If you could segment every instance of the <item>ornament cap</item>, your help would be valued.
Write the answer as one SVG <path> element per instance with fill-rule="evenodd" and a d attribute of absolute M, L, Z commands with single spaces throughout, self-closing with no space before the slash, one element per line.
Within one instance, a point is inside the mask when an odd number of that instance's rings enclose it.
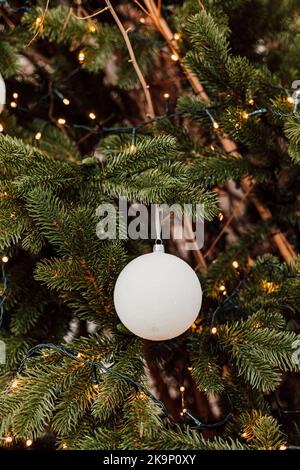
<path fill-rule="evenodd" d="M 153 252 L 156 253 L 160 252 L 163 253 L 165 252 L 165 249 L 163 244 L 161 240 L 156 240 L 154 245 L 153 246 Z"/>

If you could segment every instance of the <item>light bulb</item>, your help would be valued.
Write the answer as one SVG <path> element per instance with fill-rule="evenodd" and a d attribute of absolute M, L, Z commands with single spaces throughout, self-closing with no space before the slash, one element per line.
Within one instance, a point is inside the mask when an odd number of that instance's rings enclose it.
<path fill-rule="evenodd" d="M 4 128 L 2 124 L 0 124 L 0 133 L 4 131 Z"/>
<path fill-rule="evenodd" d="M 41 132 L 37 132 L 35 136 L 36 141 L 37 140 L 40 140 L 42 136 L 42 133 Z"/>
<path fill-rule="evenodd" d="M 165 92 L 163 96 L 164 98 L 165 99 L 169 99 L 170 98 L 170 94 L 166 92 L 166 94 Z"/>
<path fill-rule="evenodd" d="M 92 23 L 90 23 L 88 28 L 91 33 L 95 33 L 96 31 L 96 26 Z"/>
<path fill-rule="evenodd" d="M 63 104 L 67 106 L 71 103 L 70 102 L 68 98 L 63 98 Z"/>
<path fill-rule="evenodd" d="M 145 22 L 145 18 L 141 17 L 143 18 L 139 18 L 141 19 L 139 20 L 141 24 L 144 24 Z"/>
<path fill-rule="evenodd" d="M 174 61 L 178 61 L 179 60 L 179 56 L 175 53 L 174 52 L 171 56 L 171 59 Z"/>
<path fill-rule="evenodd" d="M 279 447 L 279 451 L 280 449 L 282 451 L 287 449 L 287 446 L 286 445 L 282 445 Z"/>
<path fill-rule="evenodd" d="M 243 111 L 242 114 L 242 118 L 244 119 L 248 119 L 249 118 L 249 114 L 245 111 Z"/>
<path fill-rule="evenodd" d="M 5 263 L 6 263 L 10 260 L 9 259 L 5 254 L 2 258 L 2 262 Z"/>
<path fill-rule="evenodd" d="M 235 260 L 232 262 L 232 266 L 236 269 L 239 267 L 239 263 Z"/>
<path fill-rule="evenodd" d="M 254 104 L 254 100 L 252 99 L 253 98 L 249 99 L 248 103 L 250 104 L 248 105 L 253 105 Z"/>
<path fill-rule="evenodd" d="M 225 291 L 226 289 L 225 285 L 221 285 L 219 288 L 220 291 Z"/>
<path fill-rule="evenodd" d="M 136 153 L 135 152 L 137 148 L 135 144 L 131 144 L 130 148 L 130 152 L 132 153 Z"/>
<path fill-rule="evenodd" d="M 89 113 L 89 118 L 93 120 L 97 119 L 96 118 L 96 114 L 92 112 Z"/>
<path fill-rule="evenodd" d="M 291 104 L 295 103 L 294 102 L 294 100 L 292 96 L 288 96 L 287 98 L 287 102 Z"/>
<path fill-rule="evenodd" d="M 17 108 L 17 103 L 14 101 L 13 100 L 10 104 L 11 107 L 13 108 Z"/>
<path fill-rule="evenodd" d="M 224 216 L 222 212 L 219 212 L 218 217 L 218 218 L 221 222 L 224 218 Z"/>
<path fill-rule="evenodd" d="M 17 99 L 19 95 L 18 94 L 17 92 L 14 92 L 12 96 L 13 96 L 14 99 Z"/>
<path fill-rule="evenodd" d="M 5 439 L 7 443 L 11 443 L 13 440 L 14 439 L 10 436 L 7 436 Z"/>
<path fill-rule="evenodd" d="M 27 439 L 25 444 L 26 444 L 27 447 L 30 447 L 32 445 L 33 441 L 31 439 Z"/>
<path fill-rule="evenodd" d="M 37 27 L 38 26 L 42 23 L 42 17 L 37 17 L 35 22 Z"/>
<path fill-rule="evenodd" d="M 215 121 L 214 120 L 213 125 L 214 129 L 219 129 L 219 124 Z"/>
<path fill-rule="evenodd" d="M 82 51 L 80 51 L 78 55 L 78 59 L 79 63 L 80 63 L 82 64 L 85 60 L 85 53 Z"/>
<path fill-rule="evenodd" d="M 184 392 L 185 391 L 185 387 L 184 386 L 180 386 L 180 392 Z"/>
<path fill-rule="evenodd" d="M 174 36 L 174 40 L 177 41 L 180 39 L 181 35 L 180 33 L 175 33 Z"/>
<path fill-rule="evenodd" d="M 62 125 L 66 124 L 66 120 L 63 118 L 58 118 L 57 123 L 61 125 Z"/>
<path fill-rule="evenodd" d="M 211 328 L 211 332 L 212 334 L 216 334 L 217 333 L 217 329 L 218 328 L 215 327 Z"/>

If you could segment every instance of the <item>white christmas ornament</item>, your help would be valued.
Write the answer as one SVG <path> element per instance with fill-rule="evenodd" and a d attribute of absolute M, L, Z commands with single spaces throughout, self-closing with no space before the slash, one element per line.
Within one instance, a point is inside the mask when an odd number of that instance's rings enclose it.
<path fill-rule="evenodd" d="M 152 253 L 146 254 L 136 258 L 123 269 L 116 282 L 114 293 L 114 300 L 116 311 L 122 323 L 132 332 L 142 338 L 157 341 L 174 338 L 182 334 L 190 327 L 197 317 L 202 303 L 202 289 L 198 278 L 193 269 L 183 260 L 175 256 L 165 253 L 162 244 L 155 244 Z"/>
<path fill-rule="evenodd" d="M 3 110 L 6 103 L 6 88 L 5 83 L 3 79 L 1 73 L 0 75 L 0 115 Z"/>

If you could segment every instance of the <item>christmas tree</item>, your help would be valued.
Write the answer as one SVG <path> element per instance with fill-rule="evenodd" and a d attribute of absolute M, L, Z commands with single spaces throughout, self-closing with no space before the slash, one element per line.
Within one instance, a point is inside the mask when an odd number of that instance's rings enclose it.
<path fill-rule="evenodd" d="M 3 261 L 0 282 L 0 372 L 0 447 L 9 448 L 85 449 L 282 450 L 299 446 L 300 436 L 299 355 L 300 264 L 297 255 L 300 239 L 299 171 L 300 158 L 299 81 L 299 2 L 295 0 L 185 0 L 181 2 L 141 1 L 128 2 L 92 1 L 0 1 L 0 62 L 2 105 L 6 86 L 6 104 L 0 116 L 0 253 Z M 194 269 L 203 289 L 203 302 L 197 319 L 185 333 L 164 341 L 150 341 L 134 334 L 119 320 L 114 303 L 114 288 L 120 272 L 132 260 L 151 251 L 155 237 L 137 240 L 125 236 L 127 227 L 119 223 L 116 239 L 105 239 L 96 229 L 99 223 L 98 206 L 108 203 L 117 208 L 122 197 L 130 204 L 157 205 L 187 204 L 204 206 L 205 244 L 186 251 L 174 236 L 164 242 L 166 252 L 182 258 Z M 153 298 L 160 294 L 153 288 Z"/>

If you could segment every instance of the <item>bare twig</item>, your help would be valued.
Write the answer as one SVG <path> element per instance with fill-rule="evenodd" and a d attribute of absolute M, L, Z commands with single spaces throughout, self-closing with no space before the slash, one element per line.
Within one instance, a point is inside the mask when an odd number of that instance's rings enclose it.
<path fill-rule="evenodd" d="M 151 15 L 152 20 L 154 24 L 160 32 L 168 44 L 172 52 L 177 55 L 179 63 L 181 67 L 192 87 L 196 95 L 200 96 L 203 101 L 207 104 L 210 105 L 210 100 L 199 80 L 195 77 L 184 63 L 174 40 L 174 36 L 166 20 L 160 15 L 154 2 L 154 0 L 144 0 L 144 2 Z M 297 255 L 286 238 L 281 232 L 277 233 L 273 235 L 273 239 L 278 249 L 286 262 L 290 262 L 296 259 Z M 218 131 L 218 137 L 221 144 L 226 152 L 231 154 L 236 157 L 241 157 L 240 153 L 236 150 L 237 146 L 228 136 Z M 255 195 L 251 195 L 251 200 L 263 220 L 269 220 L 273 217 L 271 212 Z M 243 190 L 247 193 L 251 187 L 250 181 L 245 177 L 242 181 Z"/>
<path fill-rule="evenodd" d="M 145 96 L 148 110 L 147 115 L 149 118 L 153 118 L 155 115 L 151 97 L 149 90 L 149 87 L 146 82 L 142 72 L 140 68 L 136 59 L 135 54 L 130 41 L 128 34 L 114 9 L 109 0 L 105 0 L 106 3 L 123 37 L 127 47 L 130 56 L 130 60 L 134 68 L 143 89 Z"/>
<path fill-rule="evenodd" d="M 41 30 L 42 30 L 46 15 L 49 7 L 50 1 L 51 0 L 47 0 L 46 2 L 45 9 L 43 13 L 41 18 L 40 19 L 37 30 L 35 34 L 32 39 L 31 39 L 27 45 L 28 48 L 34 41 L 38 36 L 39 35 Z"/>
<path fill-rule="evenodd" d="M 76 15 L 73 11 L 73 15 L 76 19 L 80 20 L 84 20 L 92 18 L 97 16 L 108 10 L 110 8 L 107 6 L 102 9 L 97 11 L 92 14 L 85 16 L 80 16 Z"/>

